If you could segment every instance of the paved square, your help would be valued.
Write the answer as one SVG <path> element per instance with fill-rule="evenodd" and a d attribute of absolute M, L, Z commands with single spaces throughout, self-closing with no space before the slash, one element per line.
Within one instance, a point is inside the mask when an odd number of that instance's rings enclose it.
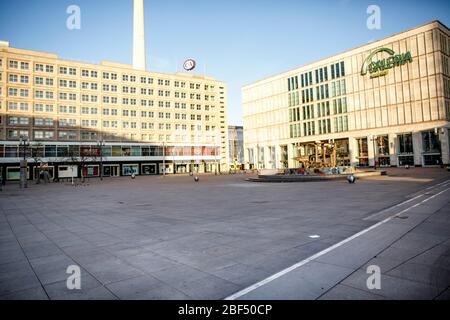
<path fill-rule="evenodd" d="M 379 211 L 414 197 L 417 192 L 450 178 L 450 174 L 441 168 L 388 169 L 390 176 L 375 177 L 359 180 L 354 186 L 344 181 L 273 184 L 245 182 L 245 175 L 202 176 L 197 184 L 188 176 L 120 178 L 90 181 L 88 185 L 74 187 L 68 184 L 31 185 L 28 190 L 20 190 L 17 184 L 8 184 L 0 194 L 0 299 L 222 299 L 328 247 L 372 225 L 386 216 Z M 404 285 L 405 290 L 422 287 L 420 275 L 433 270 L 440 272 L 442 280 L 432 285 L 439 289 L 426 297 L 434 298 L 444 292 L 445 298 L 449 259 L 450 218 L 448 210 L 435 219 L 421 224 L 418 232 L 395 244 L 378 257 L 380 264 L 389 265 L 389 284 L 398 279 L 409 278 Z M 355 273 L 328 293 L 328 298 L 341 297 L 384 298 L 360 288 L 362 274 Z M 81 290 L 67 290 L 68 265 L 78 265 L 81 269 Z M 402 247 L 410 243 L 419 243 L 422 254 L 416 256 L 406 264 L 393 262 L 410 249 Z M 344 271 L 360 260 L 356 258 L 339 267 Z M 441 248 L 430 251 L 436 243 L 445 243 Z M 319 270 L 328 268 L 314 268 L 316 277 L 321 278 Z M 310 298 L 310 295 L 297 294 L 297 298 Z M 439 260 L 438 266 L 431 261 Z"/>

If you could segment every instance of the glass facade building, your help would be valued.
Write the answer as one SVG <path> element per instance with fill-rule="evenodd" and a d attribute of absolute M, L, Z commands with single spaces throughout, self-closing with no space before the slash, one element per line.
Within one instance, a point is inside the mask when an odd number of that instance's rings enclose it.
<path fill-rule="evenodd" d="M 300 164 L 299 160 L 314 156 L 314 144 L 332 144 L 337 148 L 336 165 L 371 166 L 398 166 L 407 165 L 425 166 L 449 164 L 450 99 L 450 75 L 449 71 L 450 37 L 449 29 L 437 20 L 418 27 L 362 46 L 287 72 L 282 73 L 247 85 L 242 88 L 244 119 L 244 152 L 246 168 L 297 168 Z"/>

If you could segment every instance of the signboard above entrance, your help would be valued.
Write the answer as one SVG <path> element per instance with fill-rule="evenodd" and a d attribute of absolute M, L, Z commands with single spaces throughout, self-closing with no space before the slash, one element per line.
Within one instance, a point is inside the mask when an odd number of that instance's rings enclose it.
<path fill-rule="evenodd" d="M 388 48 L 379 48 L 371 53 L 366 59 L 363 64 L 361 70 L 361 75 L 364 76 L 369 72 L 370 78 L 374 78 L 386 75 L 388 74 L 389 70 L 397 66 L 400 66 L 412 61 L 412 57 L 409 51 L 401 54 L 397 54 L 392 50 Z M 381 59 L 377 61 L 373 61 L 373 57 L 377 54 L 382 52 L 388 53 L 389 57 Z"/>

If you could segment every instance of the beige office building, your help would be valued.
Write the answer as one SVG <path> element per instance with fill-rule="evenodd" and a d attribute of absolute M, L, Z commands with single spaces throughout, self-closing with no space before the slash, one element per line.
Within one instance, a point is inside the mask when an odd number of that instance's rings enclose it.
<path fill-rule="evenodd" d="M 2 176 L 9 180 L 17 180 L 19 176 L 19 160 L 25 155 L 29 163 L 29 179 L 35 178 L 38 173 L 35 162 L 47 162 L 53 177 L 59 177 L 59 171 L 65 175 L 69 165 L 74 161 L 74 156 L 88 158 L 88 166 L 81 165 L 87 176 L 109 176 L 139 174 L 160 174 L 166 166 L 166 173 L 177 173 L 194 171 L 213 172 L 217 169 L 227 171 L 228 153 L 227 99 L 227 84 L 206 76 L 183 73 L 169 74 L 141 71 L 129 65 L 106 62 L 92 64 L 60 59 L 54 54 L 13 48 L 6 42 L 0 42 L 0 165 L 2 169 Z M 21 148 L 20 138 L 27 138 L 31 147 Z"/>
<path fill-rule="evenodd" d="M 450 46 L 449 29 L 437 20 L 430 23 L 289 71 L 247 85 L 242 88 L 244 119 L 245 162 L 247 167 L 279 169 L 300 167 L 303 159 L 326 158 L 326 147 L 332 145 L 336 148 L 337 165 L 374 166 L 389 166 L 412 165 L 421 166 L 449 164 L 450 97 L 449 62 Z"/>

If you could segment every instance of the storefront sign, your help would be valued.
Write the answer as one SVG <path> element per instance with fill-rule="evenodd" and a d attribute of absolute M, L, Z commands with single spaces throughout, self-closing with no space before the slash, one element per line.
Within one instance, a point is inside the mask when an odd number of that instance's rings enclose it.
<path fill-rule="evenodd" d="M 388 48 L 381 48 L 372 52 L 363 63 L 361 71 L 361 75 L 364 76 L 369 72 L 370 78 L 374 78 L 386 75 L 388 74 L 389 70 L 397 66 L 400 66 L 412 61 L 412 57 L 409 51 L 401 54 L 397 54 L 392 50 Z M 377 61 L 373 61 L 373 57 L 380 52 L 385 52 L 390 56 Z"/>

